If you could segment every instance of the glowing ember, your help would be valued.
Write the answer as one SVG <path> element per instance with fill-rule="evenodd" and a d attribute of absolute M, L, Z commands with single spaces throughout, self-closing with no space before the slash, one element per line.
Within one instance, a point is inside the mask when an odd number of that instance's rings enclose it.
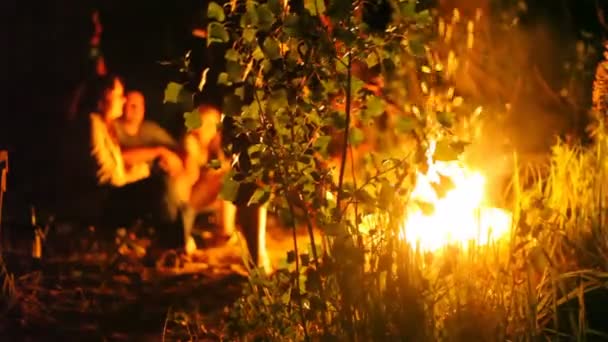
<path fill-rule="evenodd" d="M 485 186 L 485 178 L 479 173 L 468 170 L 457 162 L 436 162 L 429 162 L 430 167 L 427 174 L 417 174 L 417 183 L 407 210 L 407 217 L 403 227 L 403 237 L 414 246 L 418 244 L 423 251 L 435 251 L 449 244 L 461 244 L 465 247 L 471 239 L 481 246 L 506 235 L 511 228 L 511 213 L 500 209 L 490 207 L 484 202 Z"/>

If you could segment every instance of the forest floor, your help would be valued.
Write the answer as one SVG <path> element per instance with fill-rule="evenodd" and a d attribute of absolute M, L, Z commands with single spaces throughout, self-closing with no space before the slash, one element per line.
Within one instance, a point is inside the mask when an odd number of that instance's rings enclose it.
<path fill-rule="evenodd" d="M 239 240 L 200 249 L 189 258 L 180 258 L 170 251 L 150 262 L 142 253 L 146 248 L 146 239 L 138 239 L 133 233 L 126 233 L 128 244 L 114 241 L 103 243 L 92 234 L 85 234 L 75 238 L 73 234 L 45 241 L 45 252 L 40 267 L 32 272 L 31 249 L 27 250 L 27 244 L 3 253 L 10 272 L 14 272 L 14 279 L 6 284 L 14 284 L 12 309 L 7 313 L 0 314 L 0 340 L 21 341 L 46 341 L 50 340 L 75 341 L 213 341 L 221 340 L 223 320 L 231 305 L 240 295 L 247 273 L 241 254 L 242 248 Z M 272 265 L 276 267 L 292 247 L 292 233 L 270 223 L 267 234 L 268 253 Z M 303 230 L 298 238 L 304 245 L 309 243 Z"/>

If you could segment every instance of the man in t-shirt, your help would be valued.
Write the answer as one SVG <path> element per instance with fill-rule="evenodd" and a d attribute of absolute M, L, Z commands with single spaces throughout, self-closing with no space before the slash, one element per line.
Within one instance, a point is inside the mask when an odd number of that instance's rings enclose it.
<path fill-rule="evenodd" d="M 174 150 L 178 147 L 178 144 L 168 132 L 156 123 L 145 119 L 145 99 L 142 93 L 134 90 L 127 93 L 123 115 L 120 119 L 116 121 L 116 129 L 121 148 L 125 149 L 147 147 L 155 147 L 162 146 Z"/>
<path fill-rule="evenodd" d="M 140 91 L 133 90 L 126 93 L 122 116 L 113 122 L 120 147 L 124 155 L 144 149 L 164 148 L 173 152 L 177 152 L 179 146 L 173 137 L 164 129 L 156 123 L 145 119 L 145 98 Z M 152 197 L 156 187 L 162 186 L 168 188 L 164 200 L 165 204 L 174 210 L 181 211 L 182 205 L 176 188 L 172 187 L 171 176 L 161 170 L 172 170 L 179 165 L 181 170 L 182 162 L 177 153 L 169 153 L 169 158 L 159 158 L 152 154 L 139 154 L 137 160 L 149 165 L 161 178 L 154 177 L 155 180 L 161 180 L 166 184 L 142 184 L 140 191 L 135 194 L 139 197 L 149 192 Z M 171 212 L 171 217 L 180 216 L 179 212 Z M 155 161 L 158 160 L 160 168 L 156 168 Z M 176 234 L 177 238 L 181 239 L 181 234 Z M 178 242 L 188 244 L 188 240 Z M 130 199 L 134 202 L 138 202 L 134 198 Z M 183 228 L 187 231 L 190 229 Z"/>

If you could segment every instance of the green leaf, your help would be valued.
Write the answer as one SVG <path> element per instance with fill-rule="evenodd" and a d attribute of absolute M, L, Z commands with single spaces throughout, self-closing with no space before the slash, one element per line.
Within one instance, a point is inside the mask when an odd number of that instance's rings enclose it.
<path fill-rule="evenodd" d="M 244 100 L 245 93 L 244 91 L 244 87 L 239 87 L 234 90 L 234 94 L 240 98 L 242 100 Z"/>
<path fill-rule="evenodd" d="M 409 0 L 401 2 L 400 7 L 402 15 L 406 17 L 412 17 L 416 15 L 415 6 L 416 8 L 416 1 L 414 0 Z"/>
<path fill-rule="evenodd" d="M 296 163 L 297 168 L 296 169 L 302 174 L 306 173 L 307 172 L 310 166 L 308 164 L 298 161 Z"/>
<path fill-rule="evenodd" d="M 430 14 L 429 10 L 422 10 L 416 14 L 416 20 L 418 25 L 427 25 L 432 23 L 432 18 Z"/>
<path fill-rule="evenodd" d="M 459 156 L 464 150 L 465 145 L 460 143 L 456 143 L 445 140 L 437 142 L 435 149 L 434 156 L 434 160 L 443 161 L 450 161 L 457 160 Z"/>
<path fill-rule="evenodd" d="M 218 79 L 217 83 L 221 85 L 231 85 L 232 83 L 229 79 L 229 75 L 225 72 L 221 72 L 218 77 Z"/>
<path fill-rule="evenodd" d="M 248 147 L 247 152 L 249 157 L 252 158 L 260 157 L 261 152 L 264 150 L 264 145 L 260 144 L 255 144 Z"/>
<path fill-rule="evenodd" d="M 264 186 L 264 187 L 256 189 L 255 191 L 248 202 L 247 206 L 254 204 L 262 204 L 267 202 L 270 197 L 271 191 L 270 187 L 268 186 Z"/>
<path fill-rule="evenodd" d="M 463 141 L 456 141 L 451 144 L 452 148 L 456 150 L 459 153 L 463 153 L 465 149 L 470 143 Z"/>
<path fill-rule="evenodd" d="M 208 6 L 207 13 L 208 19 L 212 20 L 216 20 L 222 23 L 225 19 L 225 15 L 224 10 L 220 5 L 215 2 L 210 2 Z"/>
<path fill-rule="evenodd" d="M 305 195 L 309 195 L 315 193 L 316 189 L 316 185 L 315 184 L 311 182 L 308 182 L 303 185 L 303 187 L 302 191 Z"/>
<path fill-rule="evenodd" d="M 433 182 L 430 184 L 431 186 L 434 190 L 436 194 L 440 199 L 445 197 L 447 193 L 455 188 L 455 185 L 451 178 L 441 174 L 439 174 L 439 182 Z"/>
<path fill-rule="evenodd" d="M 311 153 L 310 155 L 310 151 L 306 151 L 309 153 L 302 154 L 298 159 L 298 161 L 303 163 L 305 164 L 312 165 L 313 163 L 313 159 Z"/>
<path fill-rule="evenodd" d="M 285 89 L 279 89 L 272 92 L 268 100 L 268 107 L 271 112 L 276 112 L 280 110 L 280 109 L 287 108 L 289 105 L 287 95 L 287 93 Z"/>
<path fill-rule="evenodd" d="M 348 62 L 348 55 L 346 55 L 336 61 L 336 71 L 340 73 L 345 73 L 347 72 Z"/>
<path fill-rule="evenodd" d="M 409 116 L 402 116 L 397 119 L 396 126 L 397 131 L 401 133 L 410 133 L 415 129 L 417 125 L 416 121 L 413 117 Z"/>
<path fill-rule="evenodd" d="M 298 37 L 300 35 L 300 31 L 299 18 L 297 15 L 293 14 L 289 14 L 284 20 L 283 24 L 283 28 L 286 33 L 290 36 L 294 37 Z"/>
<path fill-rule="evenodd" d="M 257 30 L 253 28 L 247 27 L 249 28 L 245 28 L 242 35 L 244 40 L 249 43 L 253 42 L 256 38 L 256 36 Z"/>
<path fill-rule="evenodd" d="M 330 236 L 336 237 L 340 236 L 344 236 L 348 234 L 346 230 L 344 225 L 340 223 L 331 223 L 322 227 L 322 229 L 325 235 Z"/>
<path fill-rule="evenodd" d="M 254 102 L 250 104 L 251 105 L 245 107 L 245 109 L 243 113 L 243 118 L 251 119 L 251 120 L 255 121 L 259 121 L 259 115 L 261 111 L 260 105 L 255 100 Z"/>
<path fill-rule="evenodd" d="M 237 95 L 233 94 L 228 94 L 230 95 L 225 96 L 223 100 L 222 111 L 225 115 L 232 116 L 237 115 L 241 113 L 242 102 L 241 100 Z"/>
<path fill-rule="evenodd" d="M 240 63 L 239 63 L 232 61 L 227 61 L 226 64 L 226 71 L 228 75 L 228 79 L 232 82 L 237 82 L 241 81 L 241 78 L 243 74 L 243 68 Z"/>
<path fill-rule="evenodd" d="M 295 251 L 291 250 L 287 252 L 287 263 L 290 264 L 295 262 L 296 258 L 296 256 Z"/>
<path fill-rule="evenodd" d="M 253 8 L 249 8 L 248 6 L 247 12 L 241 16 L 240 21 L 240 27 L 245 28 L 257 25 L 258 21 L 258 16 L 257 11 Z"/>
<path fill-rule="evenodd" d="M 365 82 L 360 79 L 356 77 L 352 77 L 351 82 L 351 92 L 352 96 L 354 96 L 362 89 L 365 84 Z"/>
<path fill-rule="evenodd" d="M 354 197 L 359 201 L 365 204 L 369 204 L 369 205 L 373 204 L 375 200 L 373 196 L 369 194 L 369 192 L 364 189 L 360 189 L 355 192 Z"/>
<path fill-rule="evenodd" d="M 313 16 L 317 16 L 323 14 L 326 10 L 324 1 L 322 0 L 304 0 L 304 5 L 305 9 L 309 11 Z"/>
<path fill-rule="evenodd" d="M 437 114 L 437 119 L 439 123 L 443 126 L 447 128 L 451 128 L 452 127 L 454 122 L 455 114 L 450 112 L 440 112 L 438 113 Z"/>
<path fill-rule="evenodd" d="M 414 39 L 408 41 L 408 43 L 411 53 L 413 56 L 422 57 L 425 55 L 425 46 L 420 40 Z"/>
<path fill-rule="evenodd" d="M 233 61 L 238 62 L 240 57 L 238 52 L 234 49 L 233 50 L 232 48 L 227 50 L 224 56 L 225 59 L 229 61 Z"/>
<path fill-rule="evenodd" d="M 376 117 L 384 113 L 385 104 L 384 100 L 379 97 L 374 95 L 371 95 L 367 97 L 366 102 L 366 107 L 365 111 L 366 115 L 370 116 L 371 117 Z"/>
<path fill-rule="evenodd" d="M 221 168 L 221 164 L 220 160 L 216 159 L 213 159 L 209 161 L 207 165 L 209 168 L 216 169 L 216 170 Z"/>
<path fill-rule="evenodd" d="M 202 123 L 200 114 L 196 111 L 191 111 L 193 112 L 188 112 L 184 113 L 185 124 L 188 129 L 189 130 L 193 130 L 198 128 L 201 127 Z"/>
<path fill-rule="evenodd" d="M 263 50 L 265 54 L 268 58 L 272 60 L 277 59 L 281 57 L 279 44 L 278 43 L 275 39 L 271 37 L 267 37 L 264 41 L 263 46 Z"/>
<path fill-rule="evenodd" d="M 233 176 L 235 175 L 234 171 L 229 171 L 224 178 L 222 186 L 220 193 L 221 198 L 227 201 L 234 202 L 237 197 L 240 185 L 240 183 L 234 180 Z"/>
<path fill-rule="evenodd" d="M 310 255 L 306 253 L 301 253 L 303 254 L 300 254 L 301 261 L 301 265 L 305 267 L 309 265 L 310 263 Z"/>
<path fill-rule="evenodd" d="M 264 59 L 263 59 L 261 63 L 261 67 L 262 71 L 265 75 L 271 72 L 272 70 L 272 63 L 270 60 Z"/>
<path fill-rule="evenodd" d="M 356 127 L 352 127 L 349 131 L 349 141 L 351 145 L 356 146 L 362 143 L 365 139 L 364 134 L 362 130 Z"/>
<path fill-rule="evenodd" d="M 346 126 L 346 116 L 344 112 L 333 111 L 324 120 L 327 125 L 331 125 L 332 127 L 340 130 L 345 128 Z"/>
<path fill-rule="evenodd" d="M 383 179 L 381 183 L 381 188 L 379 196 L 379 200 L 381 208 L 387 210 L 393 201 L 395 192 L 394 186 L 389 183 L 387 179 Z"/>
<path fill-rule="evenodd" d="M 332 137 L 328 135 L 324 135 L 326 136 L 320 136 L 316 138 L 313 144 L 313 148 L 319 152 L 323 157 L 327 157 L 328 155 L 328 149 L 330 142 L 331 144 Z"/>
<path fill-rule="evenodd" d="M 352 45 L 356 40 L 357 36 L 350 30 L 346 29 L 344 29 L 338 26 L 334 29 L 334 34 L 337 40 L 341 41 L 347 46 L 352 46 Z"/>
<path fill-rule="evenodd" d="M 252 54 L 252 56 L 256 61 L 260 60 L 264 58 L 264 54 L 262 50 L 259 46 L 258 47 L 257 45 Z"/>
<path fill-rule="evenodd" d="M 321 84 L 325 90 L 328 94 L 332 94 L 338 91 L 338 86 L 335 79 L 329 79 L 327 80 L 321 80 Z"/>
<path fill-rule="evenodd" d="M 262 31 L 269 31 L 272 27 L 275 21 L 275 17 L 273 13 L 267 4 L 263 4 L 259 6 L 258 5 L 257 12 L 259 21 L 258 22 L 258 28 Z"/>
<path fill-rule="evenodd" d="M 278 210 L 278 214 L 281 224 L 285 227 L 292 227 L 295 223 L 295 219 L 292 214 L 288 209 L 286 209 L 282 208 Z M 295 253 L 294 256 L 295 258 Z"/>
<path fill-rule="evenodd" d="M 290 288 L 285 291 L 285 292 L 281 294 L 281 303 L 287 307 L 291 300 L 291 295 L 292 291 L 291 288 Z"/>
<path fill-rule="evenodd" d="M 372 52 L 366 58 L 366 63 L 368 67 L 368 68 L 372 68 L 377 65 L 378 65 L 379 61 L 378 56 L 377 54 Z"/>
<path fill-rule="evenodd" d="M 333 19 L 339 21 L 348 18 L 351 14 L 353 6 L 353 2 L 349 0 L 330 0 L 329 5 L 327 10 L 327 14 Z"/>
<path fill-rule="evenodd" d="M 414 200 L 414 203 L 419 207 L 423 214 L 423 215 L 428 216 L 433 215 L 435 211 L 435 206 L 433 203 L 420 200 Z"/>
<path fill-rule="evenodd" d="M 229 41 L 229 35 L 223 24 L 216 22 L 212 22 L 208 24 L 207 33 L 208 31 L 207 47 L 213 43 L 225 43 Z"/>
<path fill-rule="evenodd" d="M 178 103 L 179 95 L 183 87 L 183 85 L 178 83 L 172 82 L 170 82 L 165 89 L 164 96 L 164 103 Z"/>
<path fill-rule="evenodd" d="M 282 6 L 281 4 L 282 0 L 269 0 L 267 1 L 268 7 L 275 15 L 280 15 L 282 11 Z"/>

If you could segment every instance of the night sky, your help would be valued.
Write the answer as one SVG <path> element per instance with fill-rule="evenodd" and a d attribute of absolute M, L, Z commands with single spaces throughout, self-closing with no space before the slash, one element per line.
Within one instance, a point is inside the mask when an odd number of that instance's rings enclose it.
<path fill-rule="evenodd" d="M 9 149 L 12 166 L 8 193 L 13 203 L 24 203 L 40 194 L 51 191 L 47 180 L 56 177 L 55 161 L 64 124 L 63 120 L 72 92 L 87 73 L 88 42 L 92 32 L 91 15 L 93 8 L 100 9 L 104 28 L 102 47 L 109 70 L 123 75 L 127 80 L 127 85 L 142 88 L 147 95 L 151 116 L 159 116 L 164 86 L 171 76 L 157 61 L 179 57 L 197 42 L 190 35 L 191 28 L 202 23 L 206 0 L 106 0 L 102 1 L 62 0 L 36 1 L 2 0 L 0 4 L 1 21 L 0 50 L 4 99 L 0 119 L 0 149 Z M 537 18 L 543 18 L 560 34 L 575 36 L 578 30 L 585 29 L 602 34 L 595 15 L 595 0 L 536 0 L 529 1 L 532 14 L 527 22 L 533 22 Z"/>

